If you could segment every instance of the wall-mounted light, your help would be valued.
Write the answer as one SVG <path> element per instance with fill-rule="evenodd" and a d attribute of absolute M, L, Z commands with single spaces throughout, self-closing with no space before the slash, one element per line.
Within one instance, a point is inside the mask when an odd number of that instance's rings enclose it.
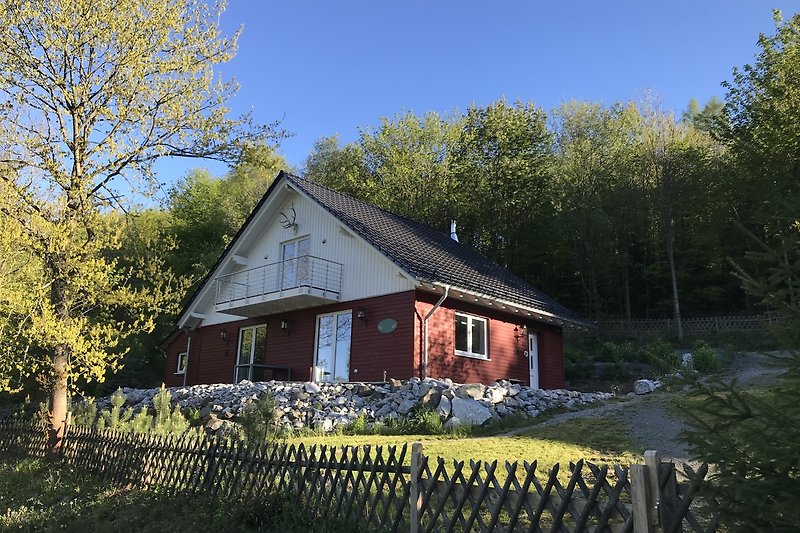
<path fill-rule="evenodd" d="M 517 340 L 523 337 L 527 334 L 527 327 L 526 325 L 522 325 L 520 326 L 515 326 L 514 331 L 514 336 Z"/>
<path fill-rule="evenodd" d="M 367 317 L 366 310 L 363 306 L 359 306 L 361 307 L 358 307 L 356 313 L 356 317 L 360 320 L 365 324 L 367 323 Z"/>
<path fill-rule="evenodd" d="M 221 331 L 220 329 L 220 339 L 224 341 L 227 341 L 228 337 L 228 334 L 226 329 L 222 329 Z"/>
<path fill-rule="evenodd" d="M 287 319 L 282 319 L 280 325 L 281 329 L 286 333 L 289 334 L 290 331 L 289 322 Z"/>

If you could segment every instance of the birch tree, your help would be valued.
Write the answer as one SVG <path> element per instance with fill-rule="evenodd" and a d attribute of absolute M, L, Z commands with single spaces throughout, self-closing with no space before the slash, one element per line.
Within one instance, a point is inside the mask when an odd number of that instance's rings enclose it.
<path fill-rule="evenodd" d="M 28 297 L 25 320 L 16 322 L 20 338 L 32 350 L 2 349 L 2 370 L 13 369 L 21 376 L 42 373 L 51 392 L 50 433 L 52 448 L 59 447 L 66 419 L 69 383 L 75 380 L 102 380 L 106 370 L 119 364 L 119 342 L 127 336 L 153 327 L 152 310 L 164 301 L 160 290 L 136 288 L 118 268 L 112 252 L 120 247 L 121 230 L 102 214 L 112 209 L 127 210 L 138 196 L 149 194 L 158 185 L 152 163 L 165 156 L 234 160 L 244 144 L 276 136 L 274 126 L 254 126 L 248 117 L 229 118 L 226 103 L 237 90 L 236 83 L 216 77 L 214 67 L 234 57 L 238 34 L 225 38 L 218 27 L 224 3 L 209 5 L 201 0 L 0 0 L 0 140 L 0 163 L 8 170 L 0 176 L 5 192 L 2 225 L 17 237 L 15 249 L 23 251 L 37 281 Z M 4 376 L 0 386 L 11 388 Z"/>

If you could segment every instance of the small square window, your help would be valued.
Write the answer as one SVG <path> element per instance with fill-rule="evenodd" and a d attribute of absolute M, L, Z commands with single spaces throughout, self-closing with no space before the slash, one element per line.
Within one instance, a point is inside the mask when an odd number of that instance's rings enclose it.
<path fill-rule="evenodd" d="M 185 374 L 188 361 L 188 353 L 186 352 L 178 353 L 176 374 Z"/>
<path fill-rule="evenodd" d="M 487 328 L 488 324 L 486 319 L 460 313 L 455 313 L 455 351 L 456 355 L 484 359 L 488 359 Z"/>

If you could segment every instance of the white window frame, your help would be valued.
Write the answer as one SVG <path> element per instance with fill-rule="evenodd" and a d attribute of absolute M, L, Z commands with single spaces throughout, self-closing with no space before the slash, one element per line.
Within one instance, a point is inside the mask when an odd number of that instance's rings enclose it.
<path fill-rule="evenodd" d="M 311 244 L 310 235 L 305 235 L 296 238 L 281 242 L 280 247 L 279 255 L 281 263 L 280 281 L 281 289 L 286 290 L 298 288 L 310 284 L 310 270 Z M 308 253 L 304 255 L 298 255 L 295 248 L 295 256 L 290 259 L 285 259 L 286 247 L 290 245 L 298 246 L 303 240 L 308 241 Z M 292 261 L 291 265 L 287 266 L 288 261 Z M 305 274 L 302 278 L 298 274 Z"/>
<path fill-rule="evenodd" d="M 177 357 L 177 362 L 175 374 L 185 374 L 187 369 L 188 357 L 188 352 L 180 352 Z"/>
<path fill-rule="evenodd" d="M 488 319 L 461 312 L 456 312 L 454 322 L 454 348 L 455 354 L 459 356 L 485 360 L 489 360 L 488 323 Z M 467 351 L 455 349 L 456 341 L 456 327 L 459 317 L 467 318 Z M 483 338 L 483 354 L 476 352 L 473 345 L 473 338 L 471 333 L 474 322 L 479 322 L 483 324 L 484 333 Z"/>
<path fill-rule="evenodd" d="M 252 381 L 253 375 L 257 334 L 257 328 L 264 328 L 265 338 L 268 332 L 266 323 L 263 324 L 257 324 L 249 326 L 240 327 L 237 339 L 237 349 L 236 360 L 234 366 L 234 383 L 238 383 L 236 380 L 239 367 L 241 368 L 247 367 L 247 375 L 246 379 Z M 252 339 L 250 345 L 250 354 L 249 363 L 239 363 L 241 356 L 242 334 L 247 330 L 252 330 L 253 332 Z M 266 359 L 266 352 L 264 356 Z"/>

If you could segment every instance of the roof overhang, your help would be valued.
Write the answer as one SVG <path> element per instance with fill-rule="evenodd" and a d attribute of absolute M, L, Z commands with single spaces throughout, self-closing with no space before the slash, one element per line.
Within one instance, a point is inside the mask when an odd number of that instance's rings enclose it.
<path fill-rule="evenodd" d="M 592 327 L 590 323 L 574 320 L 567 317 L 559 316 L 549 312 L 491 296 L 471 290 L 449 285 L 449 299 L 462 301 L 471 304 L 507 313 L 516 315 L 523 319 L 529 319 L 552 324 L 564 328 L 585 330 Z M 435 294 L 443 294 L 446 289 L 445 284 L 419 281 L 418 289 Z"/>

